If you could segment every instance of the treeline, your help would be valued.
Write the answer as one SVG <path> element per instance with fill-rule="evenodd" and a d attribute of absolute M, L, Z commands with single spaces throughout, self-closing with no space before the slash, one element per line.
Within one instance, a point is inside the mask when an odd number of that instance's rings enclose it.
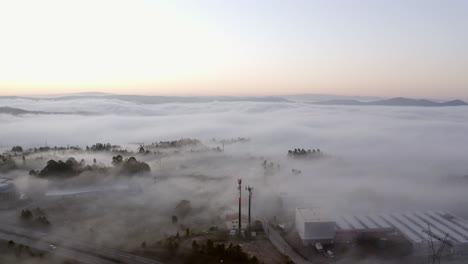
<path fill-rule="evenodd" d="M 179 148 L 187 146 L 193 146 L 200 145 L 201 143 L 198 139 L 184 138 L 182 138 L 182 139 L 170 141 L 161 141 L 158 143 L 155 142 L 145 146 L 147 148 Z"/>
<path fill-rule="evenodd" d="M 185 263 L 189 264 L 221 263 L 238 263 L 255 264 L 259 263 L 258 259 L 255 256 L 251 257 L 246 253 L 242 249 L 239 245 L 234 245 L 231 243 L 226 247 L 224 243 L 215 243 L 209 239 L 204 243 L 198 243 L 197 240 L 193 240 L 192 245 L 192 250 L 185 262 Z"/>
<path fill-rule="evenodd" d="M 27 223 L 33 226 L 44 227 L 50 226 L 51 224 L 43 210 L 39 208 L 38 208 L 30 210 L 31 209 L 24 209 L 21 211 L 20 218 L 25 224 Z"/>
<path fill-rule="evenodd" d="M 177 259 L 177 263 L 194 264 L 209 264 L 220 263 L 235 264 L 239 263 L 252 264 L 256 264 L 260 263 L 255 256 L 252 257 L 245 253 L 239 245 L 234 245 L 231 243 L 227 246 L 223 243 L 215 243 L 212 239 L 203 240 L 193 240 L 191 244 L 191 248 L 183 246 L 191 236 L 189 229 L 186 229 L 185 236 L 181 236 L 178 232 L 175 236 L 170 236 L 151 245 L 147 245 L 146 241 L 141 244 L 141 249 L 145 255 L 158 252 L 157 256 L 165 261 L 169 261 Z"/>
<path fill-rule="evenodd" d="M 47 146 L 43 147 L 38 147 L 30 148 L 25 150 L 22 146 L 13 146 L 10 152 L 14 154 L 21 153 L 32 153 L 52 151 L 63 151 L 68 150 L 79 151 L 83 151 L 83 148 L 76 146 L 57 146 L 51 147 Z M 91 146 L 86 146 L 85 151 L 92 152 L 110 151 L 117 152 L 129 152 L 125 149 L 123 149 L 118 145 L 113 145 L 109 143 L 96 143 Z"/>
<path fill-rule="evenodd" d="M 216 138 L 212 138 L 212 140 L 211 141 L 216 143 L 220 142 L 219 143 L 227 145 L 231 144 L 240 143 L 245 143 L 250 142 L 250 138 L 238 137 L 239 138 L 223 139 L 217 140 Z"/>
<path fill-rule="evenodd" d="M 0 153 L 0 172 L 7 172 L 11 170 L 16 169 L 16 164 L 12 156 L 10 155 L 1 155 Z"/>
<path fill-rule="evenodd" d="M 67 147 L 60 146 L 48 147 L 50 146 L 40 147 L 36 147 L 24 150 L 22 146 L 14 146 L 10 151 L 16 155 L 18 153 L 26 153 L 24 154 L 31 153 L 45 152 L 52 151 L 62 151 L 69 150 L 80 151 L 83 149 L 78 146 L 65 146 Z"/>
<path fill-rule="evenodd" d="M 49 160 L 44 168 L 40 171 L 30 170 L 29 175 L 43 178 L 54 177 L 71 177 L 79 175 L 85 172 L 93 172 L 101 174 L 116 174 L 127 175 L 144 174 L 151 171 L 150 167 L 147 163 L 136 160 L 136 158 L 132 157 L 124 159 L 120 154 L 112 158 L 112 163 L 114 168 L 98 166 L 95 158 L 93 161 L 93 165 L 87 165 L 83 158 L 79 163 L 73 156 L 65 161 L 59 160 Z"/>
<path fill-rule="evenodd" d="M 323 154 L 320 149 L 312 149 L 314 150 L 308 149 L 307 151 L 304 149 L 296 148 L 293 150 L 288 150 L 288 156 L 294 158 L 318 158 L 323 156 Z"/>

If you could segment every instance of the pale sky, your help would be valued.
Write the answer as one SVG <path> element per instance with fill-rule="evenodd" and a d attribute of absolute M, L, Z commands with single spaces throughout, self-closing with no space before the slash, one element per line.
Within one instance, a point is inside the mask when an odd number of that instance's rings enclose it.
<path fill-rule="evenodd" d="M 120 0 L 0 0 L 0 95 L 54 94 L 97 91 L 129 94 L 218 95 L 271 95 L 312 93 L 354 95 L 456 98 L 468 98 L 468 1 L 459 0 L 360 0 L 346 1 L 281 0 L 259 1 L 246 0 L 218 1 L 199 0 L 195 1 Z"/>

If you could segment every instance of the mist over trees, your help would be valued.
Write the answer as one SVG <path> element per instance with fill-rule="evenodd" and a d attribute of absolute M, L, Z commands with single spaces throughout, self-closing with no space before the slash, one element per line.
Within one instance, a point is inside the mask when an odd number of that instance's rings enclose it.
<path fill-rule="evenodd" d="M 23 152 L 23 148 L 20 146 L 15 146 L 13 147 L 12 147 L 11 151 L 14 152 Z"/>
<path fill-rule="evenodd" d="M 12 156 L 8 154 L 4 155 L 0 154 L 0 172 L 6 173 L 17 168 L 16 164 Z"/>
<path fill-rule="evenodd" d="M 138 161 L 135 157 L 132 157 L 124 159 L 120 154 L 112 158 L 113 169 L 112 167 L 98 166 L 94 161 L 92 165 L 86 165 L 86 163 L 83 159 L 79 162 L 73 157 L 67 159 L 65 162 L 61 160 L 49 160 L 44 168 L 39 171 L 31 170 L 28 174 L 42 178 L 64 178 L 77 176 L 85 172 L 93 172 L 104 175 L 108 174 L 131 175 L 141 174 L 141 175 L 151 172 L 150 166 L 147 163 Z"/>
<path fill-rule="evenodd" d="M 255 188 L 252 201 L 254 215 L 276 219 L 278 223 L 287 223 L 291 208 L 316 206 L 328 209 L 331 214 L 353 214 L 408 210 L 446 210 L 466 217 L 467 184 L 466 149 L 461 147 L 466 141 L 468 112 L 445 109 L 380 108 L 376 110 L 313 106 L 302 104 L 250 104 L 246 103 L 177 105 L 122 105 L 118 102 L 99 101 L 94 102 L 80 101 L 89 108 L 109 109 L 117 113 L 101 116 L 42 116 L 0 117 L 4 129 L 0 130 L 4 153 L 0 158 L 0 169 L 7 168 L 2 175 L 13 179 L 19 190 L 31 198 L 34 189 L 43 196 L 56 192 L 57 199 L 46 196 L 41 205 L 53 230 L 74 237 L 133 252 L 145 242 L 145 255 L 160 251 L 173 252 L 175 258 L 188 255 L 193 240 L 197 240 L 198 248 L 193 256 L 203 256 L 209 261 L 217 259 L 201 247 L 208 247 L 206 239 L 194 238 L 198 235 L 216 236 L 216 229 L 225 229 L 229 217 L 237 218 L 238 192 L 236 183 L 238 178 L 243 178 L 244 183 Z M 61 191 L 83 191 L 91 194 L 61 197 Z M 243 218 L 247 211 L 247 192 L 242 188 Z M 89 134 L 73 135 L 84 126 L 92 128 Z M 305 146 L 320 146 L 327 154 L 309 149 Z M 23 152 L 13 152 L 13 146 L 22 146 Z M 20 221 L 20 210 L 13 216 Z M 214 249 L 219 242 L 212 239 Z M 43 146 L 46 141 L 50 144 L 55 147 Z M 230 246 L 224 242 L 224 252 Z M 31 169 L 34 176 L 26 176 Z M 170 237 L 175 237 L 169 242 L 163 242 Z M 157 241 L 164 241 L 157 247 Z M 303 146 L 295 149 L 290 146 Z"/>
<path fill-rule="evenodd" d="M 293 149 L 295 150 L 288 150 L 288 157 L 297 158 L 318 158 L 323 157 L 323 153 L 319 150 L 321 149 L 312 149 L 314 150 L 309 149 L 306 151 L 305 149 L 297 148 Z"/>

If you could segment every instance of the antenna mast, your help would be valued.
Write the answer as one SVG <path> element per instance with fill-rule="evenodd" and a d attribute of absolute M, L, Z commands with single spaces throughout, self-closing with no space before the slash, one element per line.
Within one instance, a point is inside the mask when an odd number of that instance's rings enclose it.
<path fill-rule="evenodd" d="M 250 186 L 246 186 L 246 190 L 249 192 L 249 196 L 248 213 L 248 222 L 249 236 L 251 233 L 251 205 L 252 193 L 254 189 L 254 188 Z"/>
<path fill-rule="evenodd" d="M 239 235 L 241 235 L 241 202 L 242 192 L 241 194 L 242 188 L 242 179 L 238 179 L 238 182 L 239 198 L 238 202 L 239 206 L 239 214 L 238 225 Z"/>

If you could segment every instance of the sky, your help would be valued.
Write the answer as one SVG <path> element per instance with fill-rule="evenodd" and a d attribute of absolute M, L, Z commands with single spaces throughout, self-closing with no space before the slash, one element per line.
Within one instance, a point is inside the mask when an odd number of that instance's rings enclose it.
<path fill-rule="evenodd" d="M 332 0 L 322 1 L 281 1 L 277 0 L 263 1 L 213 1 L 99 0 L 46 0 L 40 1 L 0 0 L 0 95 L 22 95 L 88 92 L 102 92 L 130 94 L 179 95 L 246 95 L 325 94 L 379 96 L 399 96 L 433 98 L 468 98 L 468 15 L 468 2 L 459 0 L 363 1 Z"/>

